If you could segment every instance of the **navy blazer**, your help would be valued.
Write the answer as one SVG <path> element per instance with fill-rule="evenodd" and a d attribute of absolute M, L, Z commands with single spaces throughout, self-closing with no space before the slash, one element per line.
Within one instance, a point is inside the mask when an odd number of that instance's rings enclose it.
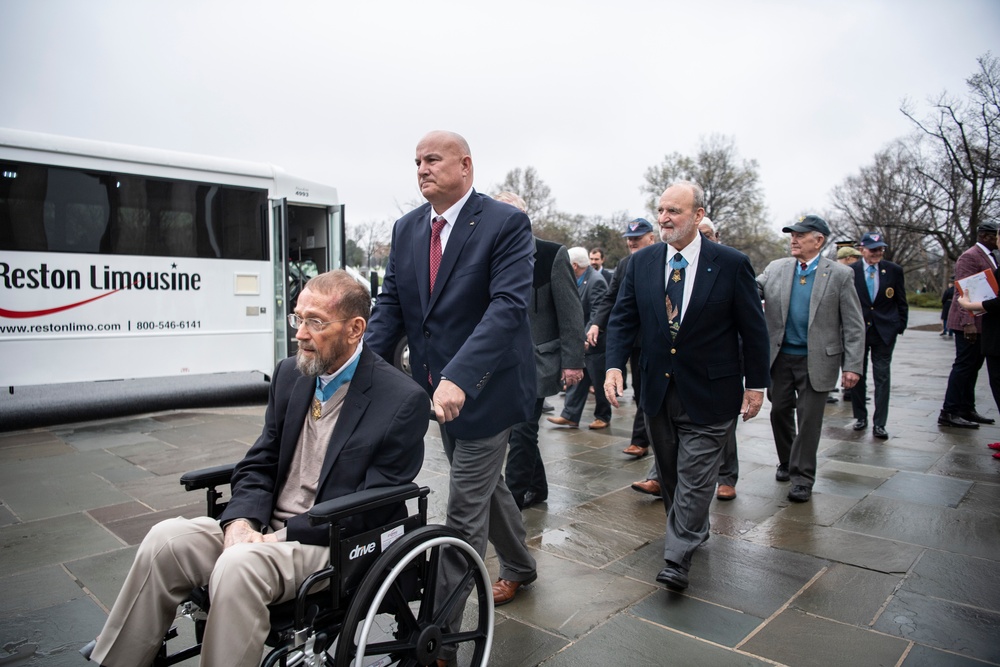
<path fill-rule="evenodd" d="M 413 378 L 431 395 L 443 376 L 463 389 L 467 399 L 457 418 L 445 425 L 451 436 L 464 439 L 486 438 L 531 417 L 536 395 L 536 371 L 527 310 L 532 285 L 535 248 L 528 217 L 518 209 L 473 191 L 450 232 L 436 279 L 434 294 L 429 294 L 430 203 L 422 205 L 399 219 L 394 225 L 390 255 L 383 284 L 366 333 L 366 343 L 388 361 L 403 333 L 407 334 Z"/>
<path fill-rule="evenodd" d="M 366 489 L 399 485 L 412 482 L 422 466 L 424 451 L 423 437 L 428 427 L 428 403 L 425 393 L 407 377 L 364 347 L 348 390 L 323 461 L 315 504 Z M 278 363 L 272 375 L 263 431 L 244 459 L 236 466 L 232 478 L 232 498 L 220 517 L 220 523 L 242 517 L 264 525 L 269 523 L 279 494 L 284 483 L 315 391 L 315 379 L 304 376 L 297 370 L 293 356 Z M 306 513 L 288 519 L 286 540 L 326 546 L 329 538 L 327 526 L 310 527 Z M 343 523 L 345 535 L 356 534 L 405 516 L 405 508 L 391 507 L 351 518 Z"/>
<path fill-rule="evenodd" d="M 867 262 L 860 260 L 849 267 L 854 270 L 855 285 L 859 298 L 867 332 L 874 330 L 886 345 L 893 345 L 897 335 L 904 334 L 908 320 L 908 308 L 903 269 L 897 264 L 883 260 L 876 265 L 879 278 L 879 287 L 873 303 L 868 291 L 867 282 Z"/>
<path fill-rule="evenodd" d="M 620 292 L 610 317 L 607 339 L 607 368 L 624 369 L 637 335 L 641 340 L 641 409 L 651 415 L 660 412 L 669 386 L 675 381 L 685 411 L 696 424 L 712 424 L 735 418 L 742 404 L 745 377 L 748 388 L 763 389 L 770 386 L 768 333 L 752 268 L 748 258 L 737 250 L 703 239 L 693 291 L 675 340 L 671 341 L 665 305 L 665 275 L 667 244 L 659 243 L 636 252 L 630 258 Z M 740 337 L 743 345 L 743 366 L 741 370 Z"/>

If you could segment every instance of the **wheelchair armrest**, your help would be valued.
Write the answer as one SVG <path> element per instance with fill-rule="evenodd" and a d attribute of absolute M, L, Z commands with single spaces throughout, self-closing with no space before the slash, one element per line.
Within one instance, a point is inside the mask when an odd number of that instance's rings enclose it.
<path fill-rule="evenodd" d="M 187 491 L 213 487 L 229 484 L 236 464 L 226 464 L 218 466 L 187 472 L 181 476 L 180 481 Z"/>
<path fill-rule="evenodd" d="M 346 517 L 421 496 L 429 495 L 429 487 L 419 487 L 414 482 L 399 486 L 375 488 L 357 492 L 317 504 L 308 511 L 310 525 L 316 526 L 321 524 L 335 522 Z"/>

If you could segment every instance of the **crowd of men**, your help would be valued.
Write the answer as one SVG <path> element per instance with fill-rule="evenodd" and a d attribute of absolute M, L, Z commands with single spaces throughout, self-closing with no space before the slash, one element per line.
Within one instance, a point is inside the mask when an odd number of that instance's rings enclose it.
<path fill-rule="evenodd" d="M 564 410 L 547 421 L 564 428 L 577 428 L 592 394 L 595 408 L 589 429 L 606 429 L 624 391 L 628 367 L 637 409 L 625 455 L 655 460 L 648 478 L 633 487 L 662 497 L 665 509 L 664 566 L 654 578 L 674 590 L 686 589 L 697 549 L 708 539 L 710 501 L 737 497 L 737 423 L 755 417 L 768 396 L 778 482 L 787 482 L 790 502 L 809 502 L 817 473 L 817 450 L 829 393 L 851 388 L 855 431 L 868 430 L 868 359 L 874 386 L 873 438 L 887 439 L 892 350 L 908 324 L 903 269 L 885 258 L 887 240 L 875 230 L 828 258 L 829 225 L 814 214 L 786 227 L 790 253 L 756 272 L 745 254 L 723 244 L 706 213 L 705 193 L 697 183 L 682 180 L 667 187 L 658 200 L 656 224 L 636 217 L 621 232 L 630 252 L 610 271 L 602 248 L 569 248 L 535 237 L 521 197 L 508 191 L 491 198 L 474 190 L 472 153 L 464 137 L 439 130 L 420 139 L 415 156 L 417 183 L 427 202 L 396 221 L 384 283 L 372 311 L 347 274 L 332 272 L 309 281 L 289 319 L 299 343 L 297 355 L 275 368 L 264 430 L 234 475 L 232 500 L 220 520 L 171 520 L 154 528 L 143 542 L 106 626 L 88 656 L 104 666 L 147 664 L 185 587 L 209 585 L 213 601 L 201 664 L 238 665 L 259 650 L 267 631 L 265 605 L 289 599 L 302 579 L 328 559 L 325 532 L 308 527 L 304 514 L 313 503 L 355 491 L 411 481 L 421 467 L 428 411 L 436 417 L 451 470 L 446 522 L 483 556 L 492 542 L 500 570 L 492 591 L 495 605 L 506 604 L 538 576 L 520 511 L 548 499 L 548 485 L 537 440 L 544 399 L 565 390 Z M 993 421 L 977 413 L 972 389 L 984 356 L 974 342 L 980 323 L 955 306 L 947 324 L 957 331 L 955 361 L 939 423 L 971 429 Z M 958 278 L 997 267 L 997 227 L 990 223 L 955 268 Z M 460 585 L 462 564 L 444 558 L 436 580 L 441 601 Z M 408 336 L 413 377 L 407 378 L 386 363 L 402 336 Z M 239 652 L 230 651 L 218 637 L 247 637 Z M 464 605 L 457 604 L 449 623 L 459 626 Z M 367 515 L 357 530 L 387 518 Z M 437 664 L 453 659 L 446 646 Z"/>

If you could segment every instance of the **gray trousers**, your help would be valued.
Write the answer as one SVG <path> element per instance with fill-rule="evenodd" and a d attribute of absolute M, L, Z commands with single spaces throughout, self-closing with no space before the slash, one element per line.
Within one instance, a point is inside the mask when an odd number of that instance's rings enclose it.
<path fill-rule="evenodd" d="M 771 369 L 771 386 L 767 394 L 772 404 L 770 418 L 779 463 L 788 466 L 791 484 L 805 486 L 811 489 L 815 481 L 818 447 L 828 391 L 818 392 L 812 389 L 808 376 L 808 360 L 806 356 L 791 355 L 779 353 Z"/>
<path fill-rule="evenodd" d="M 694 551 L 707 539 L 710 527 L 709 510 L 714 494 L 722 452 L 726 442 L 736 423 L 735 418 L 714 424 L 696 424 L 686 415 L 677 391 L 672 383 L 668 389 L 662 408 L 654 415 L 646 415 L 647 430 L 660 474 L 661 489 L 665 508 L 667 512 L 664 551 L 664 558 L 688 569 Z"/>
<path fill-rule="evenodd" d="M 168 519 L 154 526 L 143 540 L 94 650 L 91 660 L 105 667 L 143 667 L 151 664 L 165 634 L 175 617 L 178 605 L 194 588 L 208 585 L 212 604 L 205 631 L 200 663 L 204 667 L 259 665 L 269 628 L 268 605 L 293 599 L 300 583 L 310 574 L 329 565 L 329 550 L 326 546 L 303 545 L 298 542 L 239 544 L 223 550 L 223 532 L 216 520 L 206 517 L 188 520 L 183 518 Z"/>
<path fill-rule="evenodd" d="M 722 456 L 718 473 L 717 483 L 720 485 L 736 486 L 738 480 L 739 468 L 736 432 L 735 424 L 723 450 Z M 659 482 L 659 475 L 656 462 L 655 457 L 647 475 L 647 479 L 655 479 Z M 636 412 L 641 415 L 641 409 Z"/>
<path fill-rule="evenodd" d="M 494 545 L 499 561 L 501 578 L 513 581 L 524 581 L 535 575 L 536 563 L 525 545 L 526 533 L 521 514 L 503 478 L 502 471 L 510 428 L 488 438 L 469 440 L 452 438 L 443 427 L 441 432 L 445 452 L 451 465 L 446 525 L 457 530 L 484 559 L 488 541 Z M 453 549 L 445 549 L 439 572 L 436 599 L 442 602 L 455 590 L 467 569 Z M 464 599 L 456 608 L 449 625 L 449 632 L 459 628 L 465 604 Z"/>

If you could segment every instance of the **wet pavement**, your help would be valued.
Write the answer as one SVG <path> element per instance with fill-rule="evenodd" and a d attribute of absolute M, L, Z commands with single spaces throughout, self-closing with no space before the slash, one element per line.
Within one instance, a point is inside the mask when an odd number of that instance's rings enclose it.
<path fill-rule="evenodd" d="M 568 430 L 542 422 L 541 446 L 550 485 L 548 501 L 523 512 L 531 546 L 538 561 L 539 580 L 497 611 L 492 666 L 688 665 L 965 666 L 1000 663 L 1000 465 L 985 445 L 1000 440 L 1000 426 L 986 426 L 976 431 L 937 427 L 936 420 L 954 352 L 953 342 L 936 334 L 937 313 L 915 312 L 894 353 L 888 442 L 852 430 L 851 407 L 842 401 L 827 408 L 820 450 L 820 465 L 812 502 L 799 505 L 787 501 L 788 484 L 774 481 L 775 454 L 766 412 L 738 428 L 740 473 L 736 500 L 712 502 L 712 538 L 696 553 L 686 593 L 671 593 L 653 579 L 662 566 L 663 502 L 631 490 L 629 483 L 644 478 L 649 462 L 620 454 L 627 443 L 635 404 L 627 399 L 606 431 Z M 263 404 L 249 407 L 186 409 L 0 433 L 0 665 L 84 665 L 76 650 L 99 631 L 140 540 L 153 523 L 167 517 L 202 513 L 203 497 L 184 493 L 177 480 L 180 472 L 239 459 L 256 437 L 263 420 Z M 431 521 L 442 521 L 447 491 L 447 468 L 436 426 L 431 424 L 426 461 L 418 481 L 431 487 Z M 979 412 L 998 418 L 983 369 L 976 389 Z M 486 565 L 496 574 L 494 557 Z"/>

